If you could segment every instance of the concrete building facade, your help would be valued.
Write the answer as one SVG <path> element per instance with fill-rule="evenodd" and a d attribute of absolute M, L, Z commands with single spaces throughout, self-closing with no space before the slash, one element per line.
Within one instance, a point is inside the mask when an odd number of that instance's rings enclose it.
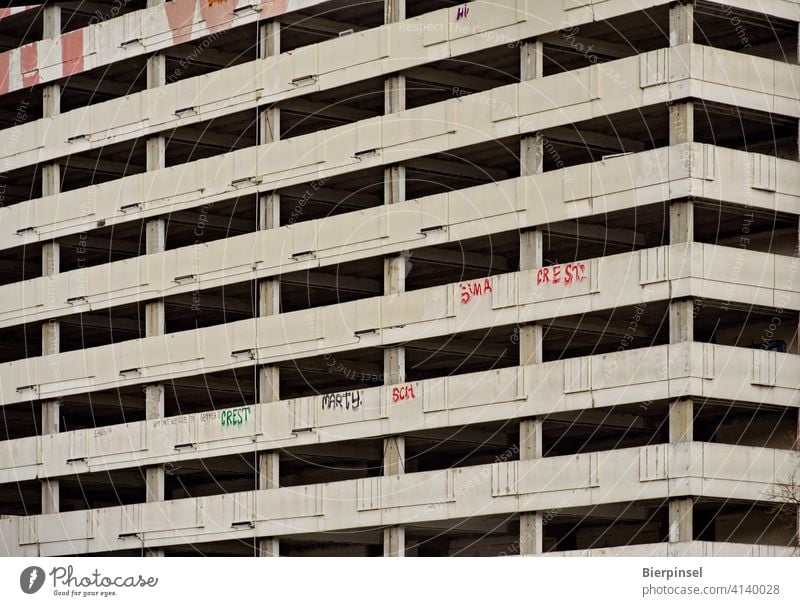
<path fill-rule="evenodd" d="M 724 555 L 790 555 L 796 553 L 798 514 L 785 489 L 797 480 L 800 394 L 799 104 L 798 0 L 556 0 L 375 0 L 119 0 L 115 3 L 63 2 L 0 11 L 0 522 L 0 554 L 12 556 L 99 555 L 187 556 Z"/>

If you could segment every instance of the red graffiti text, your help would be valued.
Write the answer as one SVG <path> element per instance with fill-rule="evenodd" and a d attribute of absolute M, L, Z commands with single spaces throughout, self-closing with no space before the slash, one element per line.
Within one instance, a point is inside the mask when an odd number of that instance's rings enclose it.
<path fill-rule="evenodd" d="M 576 282 L 583 282 L 587 279 L 585 263 L 570 263 L 566 264 L 540 268 L 537 272 L 536 281 L 537 285 L 548 284 L 552 284 L 568 286 Z"/>
<path fill-rule="evenodd" d="M 473 298 L 493 291 L 491 286 L 491 282 L 489 278 L 484 279 L 460 285 L 461 298 L 460 300 L 462 304 L 468 304 Z"/>

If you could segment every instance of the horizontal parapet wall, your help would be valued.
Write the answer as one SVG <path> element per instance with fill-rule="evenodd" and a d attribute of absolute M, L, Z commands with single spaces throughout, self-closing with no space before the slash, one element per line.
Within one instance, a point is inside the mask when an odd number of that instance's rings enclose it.
<path fill-rule="evenodd" d="M 0 54 L 0 94 L 43 83 L 54 81 L 122 60 L 145 55 L 216 33 L 320 5 L 322 0 L 223 0 L 212 7 L 202 0 L 175 0 L 167 3 L 141 10 Z M 596 2 L 541 3 L 535 0 L 496 0 L 492 2 L 477 0 L 470 3 L 470 20 L 456 23 L 456 7 L 432 12 L 406 22 L 417 32 L 423 32 L 426 43 L 432 45 L 448 41 L 456 42 L 469 33 L 479 32 L 499 44 L 549 33 L 554 24 L 572 27 L 666 4 L 666 0 L 643 0 L 633 6 L 626 0 L 607 0 Z M 787 19 L 798 20 L 798 3 L 793 0 L 761 0 L 758 7 L 760 12 Z M 728 0 L 725 4 L 748 10 L 753 8 L 750 0 Z M 520 29 L 519 38 L 509 38 L 509 27 Z"/>
<path fill-rule="evenodd" d="M 142 56 L 216 33 L 322 4 L 324 0 L 223 0 L 213 3 L 203 0 L 173 0 L 97 23 L 48 39 L 32 43 L 0 54 L 0 95 L 31 86 L 55 81 L 138 56 Z"/>
<path fill-rule="evenodd" d="M 407 24 L 391 24 L 342 38 L 334 39 L 277 56 L 258 60 L 82 108 L 0 131 L 0 148 L 10 152 L 0 158 L 5 170 L 11 170 L 217 118 L 226 115 L 334 88 L 383 74 L 395 73 L 461 53 L 479 50 L 485 46 L 485 32 L 481 31 L 437 45 L 431 45 Z M 675 88 L 692 91 L 697 97 L 790 116 L 798 115 L 797 100 L 800 84 L 800 66 L 701 45 L 686 45 L 653 51 L 603 64 L 603 71 L 612 75 L 620 88 L 637 87 L 645 91 L 645 103 L 663 102 L 661 85 L 669 83 Z M 529 37 L 522 26 L 513 25 L 502 38 L 514 42 L 514 36 Z M 639 74 L 623 74 L 622 62 L 639 62 Z M 373 56 L 366 56 L 353 48 L 374 48 Z M 298 78 L 314 75 L 301 86 L 296 83 Z M 695 79 L 702 84 L 687 84 L 686 78 Z"/>
<path fill-rule="evenodd" d="M 305 533 L 391 525 L 405 525 L 439 520 L 563 508 L 565 499 L 571 507 L 696 495 L 722 499 L 770 500 L 767 490 L 777 482 L 786 481 L 800 460 L 797 452 L 704 443 L 682 443 L 484 465 L 285 488 L 55 514 L 0 520 L 1 555 L 49 556 L 156 547 L 188 542 L 195 543 L 234 539 L 245 540 L 260 536 L 279 537 Z"/>
<path fill-rule="evenodd" d="M 656 543 L 615 547 L 553 552 L 542 554 L 548 557 L 607 557 L 611 556 L 620 557 L 797 557 L 797 549 L 793 547 L 785 547 L 774 545 L 757 545 L 741 543 L 731 543 L 700 541 L 688 541 L 682 542 Z"/>
<path fill-rule="evenodd" d="M 545 220 L 552 222 L 616 209 L 615 202 L 582 204 L 583 212 L 571 212 L 570 205 L 558 199 L 559 174 L 537 176 L 351 213 L 111 263 L 0 286 L 0 328 L 117 306 L 337 264 L 539 225 Z M 706 280 L 703 297 L 727 300 L 733 284 L 744 302 L 769 307 L 796 308 L 798 299 L 792 287 L 796 258 L 744 250 L 737 252 L 737 270 L 730 270 L 730 248 L 693 243 L 685 274 L 675 265 L 668 270 L 664 247 L 638 251 L 639 260 L 632 261 L 641 273 L 642 285 L 657 282 L 666 277 L 677 281 L 674 296 L 686 296 L 694 278 Z M 630 192 L 625 183 L 613 177 L 632 163 L 619 158 L 598 165 L 594 175 Z M 610 197 L 625 202 L 629 207 L 658 200 L 643 194 L 632 199 L 611 192 Z M 653 175 L 644 171 L 633 171 L 640 183 L 653 182 Z M 664 151 L 644 153 L 668 157 Z"/>
<path fill-rule="evenodd" d="M 424 106 L 386 116 L 377 117 L 260 146 L 256 146 L 155 171 L 151 171 L 18 204 L 0 210 L 0 240 L 7 248 L 44 240 L 96 227 L 99 220 L 109 225 L 174 212 L 240 196 L 298 185 L 350 172 L 387 165 L 505 137 L 519 135 L 656 104 L 687 98 L 697 83 L 679 60 L 675 79 L 665 78 L 643 88 L 630 88 L 628 94 L 619 94 L 619 78 L 636 83 L 645 71 L 643 55 L 615 61 L 613 70 L 602 64 Z M 785 175 L 761 173 L 780 164 L 774 156 L 767 156 L 763 166 L 753 176 L 754 184 L 767 191 L 774 191 Z M 565 193 L 571 201 L 583 201 L 590 178 L 564 182 Z M 744 108 L 752 97 L 754 107 L 775 103 L 775 93 L 747 93 L 736 101 Z M 692 46 L 686 46 L 670 50 L 690 62 Z M 715 167 L 708 165 L 704 177 L 713 180 Z M 798 179 L 793 166 L 790 179 Z"/>
<path fill-rule="evenodd" d="M 46 356 L 24 359 L 0 365 L 0 402 L 8 404 L 163 380 L 169 378 L 308 357 L 366 347 L 377 347 L 495 326 L 505 326 L 670 299 L 680 286 L 682 296 L 725 295 L 723 299 L 747 305 L 781 303 L 781 309 L 800 309 L 800 294 L 791 285 L 792 271 L 775 271 L 782 264 L 791 264 L 792 258 L 742 250 L 747 261 L 737 273 L 734 257 L 722 247 L 694 243 L 655 248 L 578 262 L 572 280 L 542 282 L 537 279 L 537 269 L 488 277 L 489 289 L 465 302 L 458 283 L 299 311 Z M 748 279 L 749 289 L 728 288 Z"/>
<path fill-rule="evenodd" d="M 474 423 L 476 419 L 487 422 L 686 397 L 800 407 L 800 394 L 793 387 L 800 372 L 798 356 L 700 343 L 657 346 L 656 347 L 413 382 L 398 386 L 378 387 L 212 411 L 162 419 L 16 439 L 0 443 L 0 484 L 42 478 L 115 470 L 152 464 L 247 453 L 259 450 L 294 448 L 338 441 L 399 434 Z M 775 371 L 769 381 L 764 381 L 761 369 L 771 364 Z"/>
<path fill-rule="evenodd" d="M 91 310 L 255 279 L 456 241 L 669 200 L 671 192 L 681 198 L 691 187 L 691 169 L 681 160 L 686 150 L 680 146 L 654 150 L 601 162 L 437 195 L 253 233 L 99 266 L 80 269 L 0 287 L 0 326 L 7 326 Z M 708 154 L 734 155 L 734 161 L 723 164 L 733 172 L 742 167 L 747 154 L 715 149 Z M 564 182 L 586 182 L 582 200 L 566 200 L 573 195 L 564 191 Z M 703 146 L 695 145 L 692 152 L 703 158 Z M 174 280 L 182 276 L 194 276 L 189 280 Z M 295 256 L 299 251 L 309 253 L 303 257 Z M 731 193 L 740 192 L 739 188 L 731 187 Z"/>

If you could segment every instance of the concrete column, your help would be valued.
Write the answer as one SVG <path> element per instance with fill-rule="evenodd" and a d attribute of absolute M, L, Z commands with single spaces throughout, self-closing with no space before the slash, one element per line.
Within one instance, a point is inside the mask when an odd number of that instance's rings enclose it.
<path fill-rule="evenodd" d="M 543 328 L 541 324 L 534 323 L 520 325 L 519 330 L 519 362 L 521 366 L 541 363 L 543 359 Z M 520 235 L 520 271 L 529 270 L 543 266 L 543 232 L 537 228 L 521 230 Z"/>
<path fill-rule="evenodd" d="M 42 435 L 60 432 L 61 401 L 57 400 L 42 401 Z M 60 508 L 60 494 L 58 479 L 44 479 L 41 483 L 42 513 L 58 513 Z M 53 276 L 60 272 L 60 244 L 56 241 L 42 243 L 42 276 Z M 52 320 L 42 324 L 42 356 L 60 353 L 60 326 L 58 321 Z M 57 195 L 60 191 L 61 175 L 59 162 L 55 162 L 42 165 L 42 196 Z M 43 39 L 55 38 L 61 34 L 61 8 L 57 5 L 48 5 L 43 8 Z M 61 89 L 59 84 L 50 84 L 43 88 L 43 114 L 44 118 L 56 116 L 60 113 L 60 103 Z"/>
<path fill-rule="evenodd" d="M 41 483 L 42 514 L 57 513 L 60 511 L 60 492 L 59 481 L 56 479 L 44 479 Z M 60 432 L 60 416 L 61 400 L 50 400 L 42 403 L 42 434 L 46 435 Z"/>
<path fill-rule="evenodd" d="M 405 20 L 406 16 L 406 0 L 384 0 L 384 22 L 387 24 Z"/>
<path fill-rule="evenodd" d="M 671 443 L 689 442 L 693 441 L 693 431 L 694 409 L 692 399 L 679 399 L 670 403 L 669 410 L 669 439 Z"/>
<path fill-rule="evenodd" d="M 675 145 L 693 142 L 694 121 L 693 116 L 693 102 L 688 101 L 669 104 L 669 145 Z M 670 8 L 669 20 L 670 24 L 670 46 L 676 46 L 693 42 L 694 2 L 674 3 Z"/>
<path fill-rule="evenodd" d="M 280 281 L 277 277 L 258 280 L 258 317 L 265 317 L 280 313 Z M 280 451 L 265 451 L 258 454 L 258 489 L 267 490 L 279 487 L 280 459 Z M 276 105 L 259 108 L 257 131 L 259 146 L 280 140 L 280 108 Z M 274 402 L 280 400 L 280 371 L 277 365 L 265 365 L 258 368 L 258 403 Z M 259 23 L 258 57 L 262 59 L 280 54 L 280 23 L 276 21 L 267 21 Z M 259 230 L 274 229 L 280 227 L 280 195 L 275 192 L 259 194 Z M 280 552 L 280 540 L 274 537 L 258 537 L 258 557 L 278 557 Z"/>
<path fill-rule="evenodd" d="M 670 6 L 669 20 L 670 34 L 670 46 L 676 46 L 693 42 L 694 4 L 693 0 L 686 1 L 680 0 Z"/>
<path fill-rule="evenodd" d="M 543 173 L 544 140 L 540 132 L 520 138 L 520 175 L 525 176 Z M 539 229 L 534 228 L 520 230 L 520 270 L 524 271 L 541 267 L 543 263 L 543 232 Z M 527 40 L 520 46 L 520 80 L 524 82 L 543 77 L 543 43 L 539 40 Z M 538 324 L 528 324 L 519 327 L 520 365 L 542 363 L 542 327 Z"/>
<path fill-rule="evenodd" d="M 669 145 L 690 144 L 694 139 L 694 108 L 691 101 L 669 104 Z M 692 342 L 693 338 L 694 300 L 670 300 L 669 317 L 670 343 Z M 692 541 L 693 498 L 678 498 L 669 500 L 669 542 Z M 670 30 L 670 47 L 693 42 L 694 1 L 676 3 L 670 6 L 669 22 Z M 693 440 L 693 402 L 689 399 L 681 399 L 670 403 L 669 414 L 669 426 L 670 442 L 684 442 Z M 693 242 L 694 210 L 692 200 L 675 202 L 670 205 L 670 244 Z"/>
<path fill-rule="evenodd" d="M 60 431 L 60 424 L 61 402 L 57 400 L 47 400 L 42 402 L 42 435 L 57 433 Z M 58 513 L 60 508 L 60 500 L 59 481 L 55 479 L 43 479 L 41 483 L 42 513 Z M 60 350 L 60 326 L 58 321 L 51 320 L 42 324 L 42 356 L 58 354 Z M 42 270 L 43 276 L 52 276 L 60 272 L 60 248 L 58 242 L 45 242 L 42 247 Z M 57 173 L 58 164 L 45 166 L 45 173 L 48 168 L 54 168 Z M 54 191 L 45 189 L 45 196 L 49 193 L 57 193 L 57 186 Z"/>
<path fill-rule="evenodd" d="M 258 317 L 264 317 L 280 313 L 280 279 L 269 278 L 258 281 Z M 273 402 L 280 400 L 280 368 L 276 365 L 265 365 L 258 368 L 258 403 Z M 279 488 L 279 469 L 280 455 L 279 451 L 265 451 L 258 454 L 258 490 Z M 276 192 L 259 196 L 259 229 L 271 229 L 279 226 L 279 196 Z M 258 537 L 258 553 L 260 557 L 275 557 L 279 555 L 279 539 L 272 537 Z"/>
<path fill-rule="evenodd" d="M 397 475 L 405 473 L 405 440 L 403 436 L 392 436 L 384 439 L 384 458 L 383 463 L 384 471 L 384 475 Z M 405 557 L 405 529 L 401 526 L 392 526 L 384 529 L 384 536 L 383 540 L 384 548 L 384 557 Z"/>
<path fill-rule="evenodd" d="M 690 541 L 693 539 L 693 525 L 692 521 L 693 513 L 693 499 L 690 497 L 673 498 L 669 502 L 669 542 Z"/>
<path fill-rule="evenodd" d="M 670 206 L 670 214 L 669 218 L 670 224 L 670 243 L 673 244 L 692 242 L 694 233 L 694 204 L 692 200 L 672 202 Z"/>
<path fill-rule="evenodd" d="M 280 55 L 280 24 L 277 20 L 259 22 L 258 55 L 260 59 Z M 264 144 L 280 140 L 280 110 L 278 106 L 273 105 L 266 107 L 259 108 L 258 143 Z"/>
<path fill-rule="evenodd" d="M 689 342 L 693 340 L 693 335 L 694 303 L 692 299 L 686 300 L 675 300 L 670 302 L 669 313 L 669 335 L 671 344 Z"/>
<path fill-rule="evenodd" d="M 405 279 L 408 267 L 406 253 L 387 256 L 384 260 L 384 293 L 388 295 L 405 292 Z M 384 475 L 395 475 L 404 473 L 405 459 L 405 442 L 403 436 L 389 436 L 384 441 Z M 404 166 L 389 166 L 384 169 L 384 204 L 392 204 L 402 202 L 406 199 Z M 391 114 L 406 110 L 406 77 L 398 74 L 388 77 L 385 81 L 385 114 Z M 398 346 L 384 349 L 384 384 L 389 385 L 405 382 L 405 347 Z M 384 557 L 405 557 L 405 529 L 400 526 L 384 528 Z M 384 0 L 384 19 L 387 24 L 404 20 L 406 16 L 406 0 Z"/>
<path fill-rule="evenodd" d="M 537 555 L 543 553 L 543 518 L 540 512 L 522 512 L 520 516 L 520 547 L 519 551 L 520 555 Z M 529 418 L 520 420 L 520 460 L 531 460 L 543 457 L 542 438 L 542 420 L 538 418 Z"/>
<path fill-rule="evenodd" d="M 543 518 L 540 512 L 522 512 L 520 518 L 519 554 L 524 556 L 541 554 L 543 550 Z M 539 229 L 534 228 L 520 230 L 520 270 L 524 271 L 542 267 L 544 263 L 544 247 L 543 232 Z M 520 366 L 542 363 L 543 359 L 543 330 L 541 324 L 532 323 L 520 326 L 519 339 Z M 540 132 L 520 138 L 520 175 L 527 176 L 542 173 L 544 160 L 544 139 Z M 529 418 L 520 420 L 520 460 L 530 460 L 542 457 L 542 418 Z M 541 40 L 530 40 L 523 43 L 520 48 L 520 79 L 523 82 L 543 77 L 543 46 Z"/>
<path fill-rule="evenodd" d="M 258 490 L 264 490 L 279 488 L 280 460 L 280 450 L 271 451 L 263 451 L 258 453 Z M 280 397 L 279 383 L 280 375 L 279 367 L 272 365 L 265 365 L 258 368 L 258 401 L 262 403 L 279 401 Z M 279 557 L 279 539 L 272 537 L 258 537 L 258 557 Z M 260 311 L 262 311 L 261 304 L 264 299 L 260 299 Z M 260 296 L 264 295 L 262 290 Z"/>
<path fill-rule="evenodd" d="M 147 221 L 145 227 L 145 254 L 156 254 L 166 250 L 166 221 L 162 218 L 155 218 Z M 145 337 L 157 337 L 166 333 L 164 300 L 160 299 L 145 304 Z M 163 464 L 145 468 L 146 496 L 147 502 L 157 502 L 165 500 L 165 474 Z M 165 412 L 164 402 L 165 394 L 165 384 L 145 385 L 145 402 L 146 420 L 163 419 Z M 156 136 L 146 139 L 146 171 L 158 170 L 166 166 L 165 148 L 167 140 L 162 136 Z M 166 86 L 166 56 L 157 53 L 148 58 L 146 68 L 147 87 L 151 89 Z M 145 557 L 163 557 L 164 553 L 162 549 L 145 550 Z M 148 6 L 160 5 L 164 0 L 148 0 Z"/>
<path fill-rule="evenodd" d="M 165 413 L 165 384 L 157 383 L 145 385 L 145 413 L 147 421 L 163 418 Z M 145 337 L 157 337 L 165 334 L 165 309 L 163 300 L 158 300 L 145 303 Z M 146 493 L 146 502 L 158 502 L 166 499 L 164 465 L 156 465 L 145 469 Z M 166 223 L 163 219 L 157 218 L 147 222 L 145 227 L 146 247 L 146 254 L 153 254 L 165 250 Z M 155 557 L 163 554 L 162 550 L 149 550 L 146 555 Z M 151 138 L 148 142 L 148 168 L 151 160 L 150 150 Z"/>

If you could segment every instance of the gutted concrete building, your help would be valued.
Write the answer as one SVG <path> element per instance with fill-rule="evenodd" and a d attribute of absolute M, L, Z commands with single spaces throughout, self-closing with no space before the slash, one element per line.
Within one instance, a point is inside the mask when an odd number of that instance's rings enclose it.
<path fill-rule="evenodd" d="M 0 10 L 0 555 L 406 555 L 778 555 L 795 553 L 797 512 L 784 490 L 798 466 L 800 258 L 798 254 L 800 79 L 797 0 L 557 0 L 362 0 L 119 0 L 115 3 L 63 2 Z"/>

